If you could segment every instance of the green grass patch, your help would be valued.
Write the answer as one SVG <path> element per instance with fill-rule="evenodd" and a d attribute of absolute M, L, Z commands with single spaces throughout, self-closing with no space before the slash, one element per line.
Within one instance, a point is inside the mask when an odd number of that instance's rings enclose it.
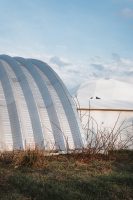
<path fill-rule="evenodd" d="M 21 159 L 22 165 L 16 167 L 16 161 L 10 162 L 3 162 L 3 160 L 0 161 L 0 199 L 5 200 L 15 199 L 19 200 L 23 199 L 24 200 L 34 199 L 35 200 L 72 200 L 70 199 L 79 200 L 132 200 L 133 198 L 133 151 L 122 151 L 118 152 L 114 152 L 107 158 L 103 156 L 99 155 L 92 157 L 86 154 L 63 155 L 47 157 L 44 157 L 44 164 L 41 160 L 39 165 L 33 163 L 27 157 L 28 164 L 25 165 L 22 158 Z M 38 163 L 38 158 L 34 158 Z M 32 163 L 32 164 L 31 167 L 29 163 Z M 18 159 L 17 163 L 19 163 Z"/>

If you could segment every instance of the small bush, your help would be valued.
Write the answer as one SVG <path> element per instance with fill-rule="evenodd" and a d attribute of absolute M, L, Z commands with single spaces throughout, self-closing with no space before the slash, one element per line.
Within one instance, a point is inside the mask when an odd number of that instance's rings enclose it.
<path fill-rule="evenodd" d="M 13 165 L 14 163 L 15 168 L 20 167 L 34 167 L 39 168 L 44 166 L 45 164 L 45 158 L 44 151 L 37 148 L 33 149 L 29 149 L 22 151 L 17 152 L 19 153 L 14 154 L 13 161 Z"/>
<path fill-rule="evenodd" d="M 46 159 L 45 161 L 46 156 L 45 155 L 45 151 L 40 149 L 36 147 L 35 149 L 31 149 L 16 151 L 8 152 L 4 152 L 0 154 L 0 161 L 1 163 L 6 165 L 9 164 L 7 165 L 12 165 L 16 168 L 26 167 L 30 167 L 41 168 L 45 166 L 46 162 L 45 163 Z"/>
<path fill-rule="evenodd" d="M 10 152 L 4 152 L 0 153 L 0 162 L 2 162 L 4 164 L 11 164 L 13 160 L 14 156 L 14 151 Z"/>

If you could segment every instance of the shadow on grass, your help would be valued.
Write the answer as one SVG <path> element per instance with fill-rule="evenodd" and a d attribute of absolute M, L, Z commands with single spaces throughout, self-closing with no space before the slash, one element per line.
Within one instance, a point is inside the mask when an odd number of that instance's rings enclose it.
<path fill-rule="evenodd" d="M 121 199 L 119 200 L 133 199 L 133 178 L 130 174 L 124 173 L 126 174 L 114 174 L 107 176 L 101 176 L 92 178 L 92 177 L 88 180 L 82 181 L 74 179 L 64 181 L 52 180 L 39 179 L 37 180 L 29 176 L 24 175 L 20 173 L 19 175 L 13 176 L 10 177 L 9 181 L 21 194 L 26 195 L 32 199 L 41 200 L 47 199 L 52 200 L 62 200 L 79 199 L 84 200 L 101 199 L 110 200 Z"/>
<path fill-rule="evenodd" d="M 120 151 L 115 151 L 112 153 L 115 159 L 114 165 L 112 166 L 114 166 L 114 170 L 117 172 L 122 172 L 122 173 L 126 172 L 133 173 L 133 150 L 118 150 Z"/>

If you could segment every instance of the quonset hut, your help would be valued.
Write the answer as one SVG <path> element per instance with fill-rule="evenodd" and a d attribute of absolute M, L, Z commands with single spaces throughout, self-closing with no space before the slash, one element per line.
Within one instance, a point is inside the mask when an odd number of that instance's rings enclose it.
<path fill-rule="evenodd" d="M 71 98 L 66 88 L 61 80 L 56 73 L 52 70 L 50 66 L 43 62 L 35 59 L 26 59 L 19 57 L 12 57 L 5 55 L 0 55 L 0 151 L 4 150 L 23 149 L 28 147 L 32 148 L 36 145 L 47 150 L 55 150 L 55 149 L 64 151 L 69 148 L 70 149 L 79 149 L 83 147 L 83 136 L 76 110 Z"/>

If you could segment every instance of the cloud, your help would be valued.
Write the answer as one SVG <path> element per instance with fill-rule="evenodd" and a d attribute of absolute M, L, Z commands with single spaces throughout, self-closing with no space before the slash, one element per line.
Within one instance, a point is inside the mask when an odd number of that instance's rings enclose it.
<path fill-rule="evenodd" d="M 51 56 L 50 61 L 51 63 L 56 64 L 61 67 L 63 67 L 69 65 L 70 65 L 70 63 L 66 61 L 65 61 L 62 59 L 56 56 L 52 57 Z"/>
<path fill-rule="evenodd" d="M 114 61 L 119 62 L 121 62 L 121 58 L 120 58 L 119 54 L 115 53 L 112 53 L 112 57 Z"/>
<path fill-rule="evenodd" d="M 126 0 L 124 1 L 133 2 L 133 0 Z"/>
<path fill-rule="evenodd" d="M 133 18 L 133 9 L 129 8 L 123 8 L 125 9 L 121 10 L 121 15 L 127 18 Z"/>
<path fill-rule="evenodd" d="M 110 59 L 106 59 L 98 56 L 94 56 L 93 58 L 90 58 L 86 61 L 77 62 L 73 62 L 70 60 L 60 57 L 44 54 L 40 52 L 37 54 L 33 52 L 33 53 L 27 49 L 27 51 L 23 51 L 23 49 L 18 49 L 18 54 L 23 57 L 33 57 L 42 60 L 50 65 L 57 73 L 61 78 L 69 90 L 71 94 L 76 91 L 79 86 L 83 83 L 88 81 L 88 80 L 101 78 L 110 79 L 110 78 L 125 81 L 131 83 L 133 83 L 133 60 L 128 58 L 121 57 L 120 55 L 116 53 L 112 53 L 112 57 Z M 17 55 L 15 52 L 11 51 L 12 53 L 11 52 L 12 57 Z M 3 52 L 8 54 L 10 53 L 8 52 Z"/>
<path fill-rule="evenodd" d="M 103 78 L 108 79 L 115 79 L 128 82 L 133 83 L 133 60 L 121 57 L 120 55 L 116 53 L 112 53 L 112 55 L 111 59 L 107 60 L 103 59 L 105 58 L 96 57 L 89 59 L 89 61 L 83 63 L 79 63 L 65 62 L 59 62 L 63 60 L 59 58 L 54 60 L 58 61 L 60 61 L 53 64 L 53 59 L 51 60 L 50 58 L 49 63 L 61 78 L 71 93 L 75 92 L 79 86 L 81 84 L 88 81 L 88 80 L 95 79 Z"/>
<path fill-rule="evenodd" d="M 118 3 L 132 3 L 133 1 L 133 0 L 112 0 L 113 2 Z"/>
<path fill-rule="evenodd" d="M 96 70 L 100 72 L 100 71 L 104 70 L 104 66 L 100 64 L 92 64 L 90 65 L 96 69 L 94 70 Z"/>

